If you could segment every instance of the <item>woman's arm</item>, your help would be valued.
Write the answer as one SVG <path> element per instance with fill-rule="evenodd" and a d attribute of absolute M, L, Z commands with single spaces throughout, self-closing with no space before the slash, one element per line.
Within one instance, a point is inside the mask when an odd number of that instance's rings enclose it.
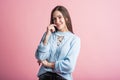
<path fill-rule="evenodd" d="M 54 62 L 48 62 L 47 60 L 44 60 L 40 62 L 44 65 L 43 66 L 51 68 L 53 68 L 54 70 L 55 64 Z"/>
<path fill-rule="evenodd" d="M 47 59 L 47 58 L 49 55 L 50 44 L 48 42 L 47 45 L 44 45 L 43 41 L 45 38 L 46 34 L 45 32 L 40 42 L 36 51 L 35 56 L 38 60 L 43 60 Z"/>
<path fill-rule="evenodd" d="M 49 57 L 50 51 L 49 53 L 50 46 L 49 42 L 51 34 L 51 33 L 55 31 L 54 24 L 50 24 L 47 28 L 46 32 L 43 36 L 38 47 L 36 51 L 35 56 L 37 59 L 43 61 L 41 60 L 45 60 Z"/>
<path fill-rule="evenodd" d="M 67 56 L 62 60 L 56 61 L 54 65 L 54 70 L 55 72 L 64 73 L 69 73 L 73 72 L 73 71 L 75 67 L 78 56 L 80 52 L 80 40 L 78 37 L 74 39 L 71 44 L 71 47 L 68 53 L 67 52 Z"/>
<path fill-rule="evenodd" d="M 53 27 L 57 25 L 54 24 L 50 24 L 47 28 L 45 39 L 43 40 L 43 44 L 46 45 L 47 45 L 49 38 L 51 34 L 51 33 L 55 31 L 55 27 Z"/>

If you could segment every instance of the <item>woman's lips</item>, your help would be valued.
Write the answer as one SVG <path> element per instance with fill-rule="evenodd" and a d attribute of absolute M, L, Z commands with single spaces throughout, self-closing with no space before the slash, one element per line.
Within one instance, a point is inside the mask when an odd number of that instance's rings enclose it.
<path fill-rule="evenodd" d="M 56 24 L 57 28 L 58 27 L 62 24 Z"/>

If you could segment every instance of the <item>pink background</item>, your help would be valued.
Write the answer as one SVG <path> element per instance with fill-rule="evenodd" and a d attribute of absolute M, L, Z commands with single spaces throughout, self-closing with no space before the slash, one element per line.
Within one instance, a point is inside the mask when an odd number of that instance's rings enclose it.
<path fill-rule="evenodd" d="M 45 31 L 50 19 L 50 12 L 57 4 L 64 5 L 69 11 L 72 19 L 74 31 L 81 39 L 81 51 L 78 60 L 76 68 L 73 74 L 74 80 L 120 80 L 120 0 L 42 0 L 44 1 L 38 0 L 0 0 L 0 80 L 37 80 L 37 74 L 39 67 L 34 56 L 35 51 L 39 43 L 40 39 L 42 35 Z"/>

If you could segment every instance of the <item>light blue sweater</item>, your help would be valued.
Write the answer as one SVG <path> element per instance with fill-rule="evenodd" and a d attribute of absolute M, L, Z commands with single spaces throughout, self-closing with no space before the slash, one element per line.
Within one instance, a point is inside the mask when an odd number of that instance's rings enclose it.
<path fill-rule="evenodd" d="M 55 68 L 53 69 L 47 67 L 41 66 L 38 73 L 38 76 L 48 71 L 53 72 L 54 72 L 68 80 L 73 80 L 72 78 L 72 74 L 70 73 L 72 73 L 74 69 L 76 64 L 77 58 L 80 52 L 80 38 L 78 37 L 74 34 L 68 31 L 69 32 L 62 32 L 59 31 L 52 33 L 50 37 L 49 38 L 48 44 L 47 45 L 43 45 L 43 41 L 46 34 L 44 34 L 36 51 L 36 54 L 35 55 L 38 60 L 47 60 L 49 62 L 55 62 Z M 60 45 L 58 47 L 57 44 L 57 37 L 60 36 L 64 36 L 64 37 Z"/>

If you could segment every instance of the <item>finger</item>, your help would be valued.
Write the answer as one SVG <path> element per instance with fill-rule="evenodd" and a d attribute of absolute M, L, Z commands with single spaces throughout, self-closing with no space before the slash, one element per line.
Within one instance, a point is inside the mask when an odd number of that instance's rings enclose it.
<path fill-rule="evenodd" d="M 56 24 L 52 24 L 49 26 L 53 27 L 58 26 Z"/>
<path fill-rule="evenodd" d="M 53 26 L 58 26 L 55 24 L 53 24 Z"/>
<path fill-rule="evenodd" d="M 40 62 L 41 64 L 41 61 L 40 60 L 36 61 L 39 63 Z"/>
<path fill-rule="evenodd" d="M 55 30 L 54 26 L 51 30 L 53 33 Z"/>
<path fill-rule="evenodd" d="M 40 65 L 42 63 L 37 63 Z"/>
<path fill-rule="evenodd" d="M 37 62 L 40 66 L 41 62 L 39 59 Z"/>

